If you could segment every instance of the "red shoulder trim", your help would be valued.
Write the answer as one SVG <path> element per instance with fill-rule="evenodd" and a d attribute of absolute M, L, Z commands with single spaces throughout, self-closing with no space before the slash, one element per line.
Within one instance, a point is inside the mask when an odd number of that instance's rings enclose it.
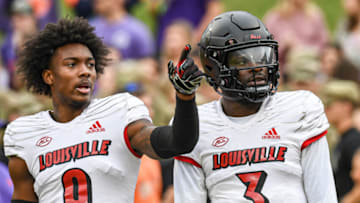
<path fill-rule="evenodd" d="M 301 147 L 301 150 L 305 149 L 307 147 L 312 143 L 318 140 L 327 134 L 328 131 L 326 129 L 324 132 L 316 136 L 312 137 L 305 141 L 304 142 Z"/>
<path fill-rule="evenodd" d="M 135 157 L 140 158 L 141 158 L 141 155 L 135 152 L 135 150 L 131 147 L 127 132 L 128 127 L 126 127 L 124 131 L 124 138 L 126 145 L 130 151 Z"/>
<path fill-rule="evenodd" d="M 174 157 L 174 159 L 178 159 L 177 160 L 192 164 L 193 165 L 199 168 L 202 168 L 202 166 L 194 160 L 191 158 L 184 156 L 176 156 L 178 157 Z"/>

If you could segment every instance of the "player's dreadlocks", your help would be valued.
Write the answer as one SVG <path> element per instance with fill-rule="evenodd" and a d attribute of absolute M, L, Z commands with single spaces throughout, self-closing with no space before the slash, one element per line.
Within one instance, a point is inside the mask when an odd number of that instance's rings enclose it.
<path fill-rule="evenodd" d="M 62 19 L 56 24 L 47 24 L 45 28 L 32 38 L 25 43 L 22 51 L 20 51 L 18 61 L 18 72 L 23 78 L 27 89 L 35 93 L 51 96 L 50 86 L 43 81 L 42 74 L 43 70 L 49 69 L 51 58 L 57 48 L 72 43 L 79 43 L 87 46 L 93 55 L 96 63 L 95 68 L 97 73 L 102 73 L 109 60 L 106 57 L 109 52 L 108 48 L 103 43 L 101 39 L 94 34 L 94 28 L 88 24 L 86 19 L 80 17 L 76 17 L 72 19 L 68 18 Z"/>

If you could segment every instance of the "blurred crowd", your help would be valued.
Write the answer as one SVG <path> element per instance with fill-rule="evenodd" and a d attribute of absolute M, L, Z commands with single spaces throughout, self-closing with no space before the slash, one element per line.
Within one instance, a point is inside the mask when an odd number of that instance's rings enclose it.
<path fill-rule="evenodd" d="M 181 51 L 186 44 L 190 43 L 193 48 L 191 56 L 201 69 L 197 44 L 205 27 L 211 19 L 225 10 L 224 3 L 220 0 L 67 0 L 0 0 L 0 127 L 3 131 L 7 124 L 18 117 L 51 108 L 51 103 L 49 98 L 28 93 L 16 73 L 17 52 L 22 49 L 23 43 L 48 23 L 55 22 L 62 16 L 83 16 L 95 27 L 95 31 L 111 49 L 110 57 L 112 61 L 98 81 L 94 97 L 103 97 L 120 92 L 128 92 L 142 99 L 149 109 L 155 125 L 167 125 L 173 114 L 175 102 L 174 91 L 167 76 L 167 64 L 169 60 L 178 61 Z M 339 201 L 346 203 L 360 202 L 360 107 L 360 93 L 358 87 L 360 83 L 360 0 L 341 0 L 345 15 L 339 21 L 336 30 L 329 30 L 322 9 L 311 0 L 277 0 L 276 4 L 264 15 L 263 21 L 279 43 L 279 50 L 281 77 L 279 91 L 304 89 L 312 91 L 323 100 L 328 118 L 331 125 L 327 137 L 330 148 Z M 173 202 L 172 183 L 172 159 L 157 161 L 143 156 L 134 202 Z M 5 196 L 11 196 L 12 190 L 11 180 L 6 171 L 6 159 L 0 149 L 0 202 L 6 202 Z M 204 81 L 197 92 L 196 101 L 200 104 L 220 98 L 218 94 Z M 228 11 L 242 8 L 227 8 Z"/>

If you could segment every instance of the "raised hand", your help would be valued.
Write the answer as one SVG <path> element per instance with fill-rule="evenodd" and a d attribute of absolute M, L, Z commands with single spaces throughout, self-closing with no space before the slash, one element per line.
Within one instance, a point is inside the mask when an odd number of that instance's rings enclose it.
<path fill-rule="evenodd" d="M 191 50 L 191 47 L 188 43 L 183 50 L 181 54 L 180 59 L 176 67 L 171 59 L 168 64 L 168 72 L 169 78 L 176 90 L 180 93 L 185 95 L 189 95 L 194 94 L 194 93 L 199 86 L 202 78 L 204 74 L 202 73 L 194 62 L 193 59 L 188 56 Z"/>

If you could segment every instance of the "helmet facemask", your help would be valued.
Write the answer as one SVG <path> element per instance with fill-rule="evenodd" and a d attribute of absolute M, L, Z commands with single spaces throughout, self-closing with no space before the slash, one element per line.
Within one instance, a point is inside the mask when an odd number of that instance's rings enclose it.
<path fill-rule="evenodd" d="M 279 75 L 278 71 L 277 54 L 275 44 L 266 46 L 267 45 L 255 44 L 255 46 L 250 46 L 246 48 L 235 46 L 234 47 L 230 46 L 222 50 L 211 50 L 212 53 L 217 53 L 222 52 L 223 56 L 220 63 L 219 57 L 214 57 L 214 54 L 207 57 L 219 66 L 219 72 L 216 77 L 208 75 L 207 79 L 217 92 L 227 99 L 235 101 L 243 101 L 253 103 L 262 103 L 266 97 L 275 93 L 277 89 Z"/>

